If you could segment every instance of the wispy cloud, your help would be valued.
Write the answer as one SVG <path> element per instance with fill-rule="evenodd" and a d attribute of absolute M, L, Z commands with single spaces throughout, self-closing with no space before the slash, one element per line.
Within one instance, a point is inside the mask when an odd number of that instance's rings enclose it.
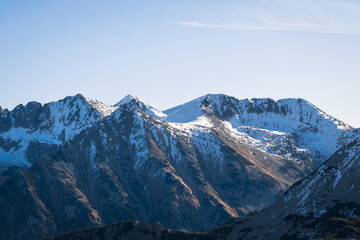
<path fill-rule="evenodd" d="M 236 5 L 219 7 L 216 11 L 215 17 L 209 17 L 200 21 L 186 21 L 178 22 L 175 24 L 193 27 L 221 29 L 233 31 L 250 30 L 284 31 L 305 32 L 310 32 L 334 34 L 353 34 L 360 35 L 360 2 L 345 0 L 341 1 L 335 0 L 320 1 L 308 0 L 299 0 L 295 1 L 289 0 L 269 0 L 266 2 L 262 0 L 257 0 L 255 4 L 245 6 L 240 4 Z M 226 16 L 226 20 L 219 18 L 219 15 Z"/>
<path fill-rule="evenodd" d="M 334 29 L 325 25 L 316 24 L 312 23 L 306 23 L 280 22 L 276 21 L 265 24 L 252 25 L 250 24 L 207 24 L 193 21 L 195 22 L 180 22 L 175 24 L 182 25 L 193 27 L 211 28 L 220 29 L 233 31 L 248 30 L 263 30 L 282 31 L 305 32 L 312 32 L 334 34 L 353 34 L 360 35 L 360 31 L 350 31 L 338 29 Z"/>

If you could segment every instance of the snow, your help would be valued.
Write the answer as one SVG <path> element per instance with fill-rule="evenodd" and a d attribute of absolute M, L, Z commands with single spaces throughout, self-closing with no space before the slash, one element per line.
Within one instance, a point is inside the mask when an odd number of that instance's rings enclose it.
<path fill-rule="evenodd" d="M 303 99 L 297 99 L 291 98 L 275 101 L 268 98 L 261 99 L 241 100 L 220 94 L 213 95 L 209 94 L 179 106 L 163 111 L 168 115 L 164 120 L 169 122 L 182 124 L 191 123 L 205 114 L 202 104 L 205 98 L 211 103 L 210 108 L 221 115 L 227 111 L 233 113 L 232 117 L 224 120 L 230 122 L 229 129 L 236 129 L 243 137 L 248 139 L 259 140 L 258 142 L 250 140 L 254 145 L 258 145 L 261 149 L 267 151 L 271 148 L 269 140 L 277 146 L 282 146 L 287 143 L 294 145 L 295 150 L 301 152 L 311 152 L 312 156 L 316 162 L 323 162 L 328 158 L 341 146 L 345 144 L 344 139 L 350 139 L 350 136 L 355 134 L 352 127 L 328 115 L 310 103 Z M 258 111 L 252 110 L 258 108 Z M 246 136 L 242 133 L 249 134 Z"/>
<path fill-rule="evenodd" d="M 160 110 L 156 107 L 146 102 L 135 96 L 131 95 L 127 95 L 120 101 L 116 104 L 113 106 L 118 107 L 119 107 L 127 104 L 134 103 L 136 107 L 137 107 L 141 110 L 152 116 L 162 119 L 166 117 L 166 114 L 165 114 Z"/>
<path fill-rule="evenodd" d="M 40 118 L 39 129 L 30 129 L 19 127 L 13 127 L 8 131 L 1 134 L 0 137 L 6 141 L 19 141 L 20 148 L 12 148 L 7 152 L 0 148 L 0 160 L 3 164 L 21 166 L 28 166 L 30 165 L 25 156 L 25 152 L 30 142 L 36 140 L 41 143 L 61 145 L 64 144 L 60 138 L 63 132 L 65 134 L 64 139 L 66 141 L 72 139 L 83 130 L 94 125 L 95 123 L 104 118 L 103 113 L 100 113 L 98 109 L 101 109 L 106 115 L 111 111 L 115 110 L 115 107 L 110 107 L 97 101 L 92 100 L 80 94 L 79 95 L 67 97 L 59 101 L 46 104 L 42 107 L 45 109 Z M 92 104 L 96 104 L 95 108 Z"/>
<path fill-rule="evenodd" d="M 265 129 L 253 127 L 245 126 L 241 126 L 235 129 L 230 122 L 225 121 L 224 124 L 227 128 L 231 132 L 233 137 L 238 139 L 239 142 L 245 143 L 250 146 L 262 152 L 271 154 L 277 157 L 284 158 L 291 160 L 297 160 L 294 158 L 287 152 L 291 152 L 301 154 L 310 155 L 310 150 L 301 148 L 295 146 L 294 143 L 293 137 L 291 134 L 277 131 L 272 131 Z"/>
<path fill-rule="evenodd" d="M 335 173 L 336 177 L 336 178 L 333 184 L 333 188 L 334 190 L 336 186 L 342 177 L 342 174 L 340 170 L 337 170 L 336 175 Z"/>
<path fill-rule="evenodd" d="M 30 167 L 31 165 L 25 158 L 25 150 L 27 149 L 22 146 L 19 150 L 15 151 L 13 150 L 9 150 L 11 151 L 7 152 L 0 148 L 0 171 L 1 169 L 1 168 L 11 166 L 17 166 L 21 167 L 25 166 L 26 167 Z"/>
<path fill-rule="evenodd" d="M 193 122 L 194 121 L 198 118 L 204 115 L 204 113 L 200 106 L 201 101 L 205 98 L 203 96 L 192 101 L 176 107 L 169 109 L 163 112 L 167 115 L 163 120 L 164 120 L 168 122 L 185 123 Z"/>
<path fill-rule="evenodd" d="M 96 168 L 97 170 L 97 166 L 94 160 L 95 160 L 96 152 L 96 148 L 93 141 L 91 141 L 91 145 L 90 150 L 89 159 L 91 164 L 91 168 L 95 170 Z"/>
<path fill-rule="evenodd" d="M 60 136 L 63 130 L 65 133 L 65 140 L 71 139 L 76 135 L 82 130 L 86 128 L 95 124 L 99 120 L 103 118 L 103 115 L 97 111 L 93 111 L 92 105 L 83 98 L 77 95 L 74 97 L 68 97 L 64 99 L 57 102 L 53 102 L 48 104 L 50 111 L 50 119 L 46 122 L 41 125 L 40 124 L 40 128 L 46 124 L 50 123 L 51 125 L 50 132 L 55 135 Z"/>
<path fill-rule="evenodd" d="M 136 156 L 135 169 L 140 169 L 143 164 L 147 161 L 149 153 L 149 150 L 147 146 L 147 142 L 144 125 L 144 121 L 139 112 L 135 112 L 134 115 L 135 119 L 134 121 L 132 133 L 130 137 L 130 144 L 135 147 Z"/>
<path fill-rule="evenodd" d="M 221 150 L 221 144 L 220 140 L 207 132 L 199 131 L 195 131 L 191 134 L 193 135 L 192 139 L 195 146 L 202 155 L 204 157 L 205 161 L 209 161 L 220 167 L 220 171 L 221 173 L 222 169 L 224 161 L 224 156 Z"/>
<path fill-rule="evenodd" d="M 85 99 L 99 112 L 105 117 L 110 115 L 118 108 L 117 106 L 113 106 L 100 102 L 96 100 L 93 100 L 84 96 Z"/>
<path fill-rule="evenodd" d="M 343 195 L 343 191 L 349 192 L 354 191 L 354 185 L 349 183 L 353 182 L 358 167 L 353 165 L 359 162 L 360 144 L 358 141 L 355 145 L 349 145 L 340 151 L 332 158 L 321 166 L 317 171 L 310 175 L 299 184 L 291 189 L 284 197 L 284 201 L 288 202 L 292 201 L 297 207 L 296 211 L 301 214 L 307 214 L 310 210 L 304 206 L 314 205 L 312 207 L 319 206 L 319 209 L 311 210 L 316 216 L 320 216 L 326 212 L 318 201 L 323 200 L 324 192 L 328 197 L 328 201 L 334 197 L 337 199 Z"/>
<path fill-rule="evenodd" d="M 131 95 L 126 95 L 125 97 L 116 104 L 113 106 L 118 106 L 118 107 L 123 105 L 126 104 L 130 103 L 131 101 L 135 99 L 135 100 L 139 100 L 140 99 L 135 96 Z"/>
<path fill-rule="evenodd" d="M 202 143 L 212 140 L 203 137 L 210 132 L 213 125 L 211 121 L 205 114 L 205 107 L 202 102 L 206 99 L 211 104 L 207 108 L 221 114 L 222 112 L 231 110 L 234 114 L 233 117 L 223 120 L 223 124 L 238 140 L 247 144 L 260 151 L 269 153 L 281 158 L 291 159 L 295 160 L 299 163 L 297 158 L 291 155 L 295 153 L 310 156 L 317 162 L 322 162 L 332 155 L 338 147 L 343 145 L 342 139 L 348 139 L 351 134 L 351 127 L 331 117 L 306 101 L 302 99 L 285 99 L 274 101 L 268 98 L 262 99 L 240 100 L 220 94 L 216 95 L 206 95 L 184 104 L 164 111 L 165 117 L 158 117 L 169 124 L 171 134 L 174 138 L 178 134 L 182 135 L 199 145 L 199 149 L 204 149 L 208 148 Z M 135 99 L 139 102 L 139 99 L 133 96 L 128 96 L 119 104 L 125 104 Z M 177 156 L 177 149 L 172 146 L 172 157 Z M 166 139 L 166 146 L 170 147 L 172 139 Z M 262 112 L 248 110 L 257 106 Z M 158 132 L 153 129 L 153 135 L 159 140 Z M 203 138 L 203 141 L 196 141 Z M 221 161 L 221 157 L 217 158 Z"/>
<path fill-rule="evenodd" d="M 28 143 L 33 140 L 35 139 L 39 141 L 40 142 L 52 144 L 57 144 L 58 146 L 62 142 L 58 140 L 56 135 L 49 134 L 46 132 L 40 130 L 34 131 L 33 131 L 29 129 L 18 127 L 20 128 L 13 128 L 9 131 L 2 134 L 1 133 L 1 137 L 4 139 L 9 139 L 15 141 L 27 142 Z"/>
<path fill-rule="evenodd" d="M 200 116 L 200 117 L 194 119 L 193 121 L 185 123 L 178 123 L 168 122 L 169 125 L 178 130 L 185 132 L 189 135 L 191 135 L 193 131 L 193 130 L 204 129 L 208 129 L 213 127 L 213 125 L 211 121 L 208 117 L 204 116 Z"/>
<path fill-rule="evenodd" d="M 51 135 L 39 130 L 35 131 L 23 128 L 13 128 L 9 131 L 4 133 L 0 136 L 4 141 L 14 141 L 19 142 L 20 147 L 13 147 L 7 152 L 0 148 L 0 162 L 2 162 L 2 165 L 17 166 L 24 166 L 29 167 L 31 164 L 26 160 L 25 153 L 27 148 L 31 141 L 36 140 L 41 143 L 54 144 L 58 145 L 63 144 L 58 140 L 56 135 Z"/>

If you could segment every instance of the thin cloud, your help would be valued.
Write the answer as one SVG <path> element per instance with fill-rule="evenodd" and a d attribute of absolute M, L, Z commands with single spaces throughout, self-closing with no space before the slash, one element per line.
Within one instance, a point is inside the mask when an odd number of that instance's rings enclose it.
<path fill-rule="evenodd" d="M 206 24 L 197 22 L 179 22 L 175 24 L 179 25 L 183 25 L 193 27 L 210 28 L 228 30 L 232 31 L 251 30 L 256 30 L 281 31 L 304 32 L 326 33 L 329 34 L 351 34 L 360 35 L 360 30 L 359 32 L 351 31 L 344 31 L 332 29 L 325 25 L 313 24 L 307 24 L 305 25 L 301 24 L 297 24 L 286 22 L 271 22 L 267 25 L 257 25 L 235 24 Z"/>
<path fill-rule="evenodd" d="M 176 24 L 190 27 L 209 28 L 220 29 L 232 31 L 254 30 L 259 31 L 279 31 L 308 32 L 334 34 L 349 34 L 360 35 L 360 4 L 353 1 L 340 1 L 330 0 L 324 1 L 302 0 L 294 1 L 286 0 L 280 1 L 276 0 L 264 2 L 263 0 L 253 1 L 251 5 L 235 5 L 219 7 L 208 14 L 209 17 L 199 21 L 187 21 L 177 22 Z"/>

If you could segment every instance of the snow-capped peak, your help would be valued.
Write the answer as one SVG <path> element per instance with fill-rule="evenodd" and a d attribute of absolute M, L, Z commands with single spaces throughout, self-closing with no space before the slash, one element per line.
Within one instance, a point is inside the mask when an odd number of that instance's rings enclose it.
<path fill-rule="evenodd" d="M 200 105 L 206 96 L 203 96 L 186 103 L 169 109 L 163 112 L 167 115 L 165 119 L 165 120 L 169 122 L 184 123 L 195 121 L 198 118 L 204 115 L 204 113 Z"/>
<path fill-rule="evenodd" d="M 119 107 L 115 106 L 109 105 L 96 100 L 91 99 L 84 96 L 84 97 L 89 104 L 93 107 L 105 117 L 110 115 Z"/>
<path fill-rule="evenodd" d="M 161 119 L 165 118 L 167 116 L 161 110 L 154 106 L 146 102 L 135 96 L 131 95 L 128 95 L 126 96 L 116 104 L 113 106 L 118 107 L 126 105 L 131 105 L 150 115 L 158 118 Z"/>
<path fill-rule="evenodd" d="M 115 106 L 119 107 L 120 106 L 128 103 L 132 101 L 133 100 L 142 102 L 139 98 L 133 95 L 129 94 L 124 97 L 124 98 L 114 105 Z"/>
<path fill-rule="evenodd" d="M 314 122 L 314 117 L 323 119 L 321 121 L 327 121 L 331 124 L 340 129 L 352 129 L 352 127 L 327 114 L 312 104 L 305 100 L 300 98 L 289 98 L 276 101 L 270 98 L 266 98 L 240 99 L 222 94 L 208 94 L 181 105 L 169 109 L 163 112 L 168 115 L 164 120 L 171 122 L 185 123 L 190 122 L 205 114 L 204 108 L 206 108 L 224 120 L 229 120 L 236 115 L 237 115 L 239 119 L 243 119 L 243 124 L 247 123 L 246 117 L 252 116 L 248 120 L 254 121 L 256 118 L 262 121 L 267 121 L 264 117 L 269 118 L 289 118 L 302 122 Z"/>
<path fill-rule="evenodd" d="M 287 111 L 288 114 L 294 114 L 294 112 L 307 113 L 305 114 L 317 115 L 324 120 L 328 121 L 332 124 L 337 128 L 347 130 L 347 129 L 351 129 L 353 128 L 349 125 L 327 114 L 323 111 L 311 103 L 304 99 L 300 98 L 288 98 L 284 99 L 281 99 L 276 102 L 279 107 L 282 108 Z"/>

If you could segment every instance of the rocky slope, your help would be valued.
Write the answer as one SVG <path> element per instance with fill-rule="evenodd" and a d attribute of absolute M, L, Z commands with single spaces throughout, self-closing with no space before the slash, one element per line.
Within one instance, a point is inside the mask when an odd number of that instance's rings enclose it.
<path fill-rule="evenodd" d="M 81 228 L 132 219 L 150 222 L 161 222 L 165 227 L 192 230 L 206 230 L 231 217 L 239 217 L 251 211 L 261 209 L 274 202 L 278 193 L 284 191 L 292 184 L 312 171 L 315 165 L 357 136 L 358 131 L 326 114 L 302 99 L 290 99 L 275 101 L 268 99 L 240 100 L 224 95 L 208 95 L 164 112 L 132 96 L 128 96 L 114 106 L 108 106 L 89 99 L 80 95 L 44 105 L 36 116 L 39 123 L 34 125 L 16 125 L 11 111 L 10 115 L 11 123 L 0 135 L 3 142 L 19 141 L 19 145 L 28 149 L 20 152 L 21 147 L 0 145 L 4 152 L 0 156 L 6 167 L 13 165 L 24 167 L 22 171 L 14 171 L 11 167 L 3 171 L 0 180 L 0 203 L 3 207 L 0 211 L 0 238 L 11 239 L 31 239 Z M 23 165 L 11 158 L 10 153 L 21 157 Z M 31 146 L 34 140 L 52 147 Z M 24 111 L 22 119 L 30 119 L 29 111 Z M 32 161 L 27 155 L 16 155 L 27 151 L 33 155 Z M 49 112 L 51 104 L 58 106 Z M 26 138 L 21 134 L 26 131 Z"/>
<path fill-rule="evenodd" d="M 360 193 L 358 184 L 360 180 L 359 168 L 360 162 L 360 140 L 358 139 L 337 151 L 333 156 L 320 167 L 306 178 L 295 184 L 271 207 L 253 218 L 244 224 L 242 223 L 234 225 L 234 232 L 251 226 L 252 230 L 247 233 L 245 239 L 252 239 L 256 236 L 260 239 L 289 239 L 293 238 L 302 239 L 313 239 L 323 237 L 330 237 L 360 239 Z M 260 227 L 264 228 L 259 231 L 255 229 Z"/>
<path fill-rule="evenodd" d="M 306 178 L 293 185 L 276 203 L 261 212 L 243 218 L 231 220 L 208 232 L 200 233 L 194 233 L 165 229 L 159 223 L 148 224 L 131 221 L 118 223 L 103 227 L 75 231 L 56 237 L 46 238 L 54 240 L 67 240 L 85 238 L 103 240 L 112 239 L 116 240 L 129 239 L 190 239 L 285 239 L 360 239 L 360 196 L 358 183 L 360 179 L 359 169 L 360 159 L 360 140 L 356 140 L 335 153 L 328 161 Z"/>

